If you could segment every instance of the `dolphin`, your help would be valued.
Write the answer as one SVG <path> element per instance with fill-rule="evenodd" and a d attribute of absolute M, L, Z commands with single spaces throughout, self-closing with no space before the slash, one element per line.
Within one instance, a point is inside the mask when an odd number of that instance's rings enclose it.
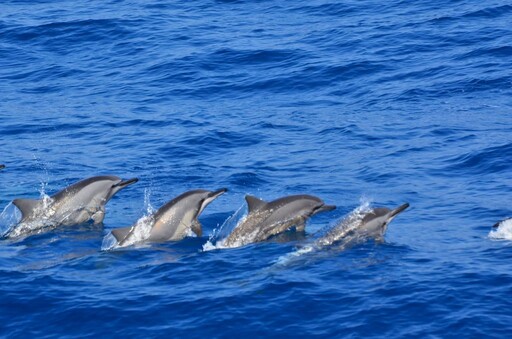
<path fill-rule="evenodd" d="M 390 222 L 400 213 L 409 207 L 408 202 L 394 209 L 391 209 L 383 207 L 370 209 L 361 213 L 353 213 L 330 231 L 323 237 L 317 240 L 317 245 L 329 245 L 342 240 L 347 244 L 355 240 L 372 238 L 378 241 L 384 241 L 384 235 Z"/>
<path fill-rule="evenodd" d="M 17 199 L 13 200 L 13 204 L 21 211 L 22 216 L 21 220 L 18 224 L 7 236 L 9 237 L 18 236 L 42 227 L 80 224 L 92 220 L 95 224 L 99 224 L 103 222 L 105 215 L 105 205 L 118 191 L 138 181 L 136 177 L 124 181 L 116 176 L 95 176 L 78 182 L 62 190 L 48 198 L 38 199 Z"/>
<path fill-rule="evenodd" d="M 5 168 L 5 165 L 1 164 L 0 165 L 0 170 Z"/>
<path fill-rule="evenodd" d="M 306 222 L 309 217 L 321 212 L 334 210 L 337 206 L 327 205 L 320 199 L 314 196 L 308 195 L 295 195 L 280 198 L 270 202 L 267 202 L 251 195 L 247 195 L 245 198 L 248 205 L 248 214 L 226 239 L 223 243 L 223 246 L 230 247 L 236 247 L 245 245 L 249 243 L 265 241 L 272 236 L 282 233 L 293 227 L 299 232 L 304 231 Z"/>
<path fill-rule="evenodd" d="M 226 187 L 215 191 L 199 190 L 191 190 L 180 195 L 159 208 L 155 213 L 149 216 L 149 234 L 145 237 L 140 235 L 137 229 L 138 223 L 131 226 L 112 230 L 111 232 L 117 241 L 117 246 L 124 246 L 143 241 L 154 242 L 177 241 L 186 237 L 191 229 L 198 237 L 202 237 L 202 227 L 197 218 L 209 203 L 227 191 Z"/>

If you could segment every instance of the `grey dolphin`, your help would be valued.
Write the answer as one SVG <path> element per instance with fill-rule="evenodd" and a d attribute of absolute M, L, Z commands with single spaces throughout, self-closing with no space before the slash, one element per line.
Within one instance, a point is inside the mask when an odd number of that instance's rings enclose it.
<path fill-rule="evenodd" d="M 410 206 L 406 203 L 394 209 L 384 208 L 375 208 L 365 211 L 361 214 L 355 213 L 344 219 L 340 224 L 336 226 L 323 237 L 317 240 L 317 245 L 329 245 L 342 240 L 346 241 L 348 243 L 354 240 L 372 238 L 378 241 L 383 241 L 385 233 L 390 222 L 400 213 Z"/>
<path fill-rule="evenodd" d="M 149 217 L 150 229 L 148 238 L 142 239 L 137 239 L 137 224 L 127 227 L 115 229 L 111 232 L 117 241 L 119 246 L 129 245 L 140 241 L 159 242 L 180 240 L 186 237 L 191 229 L 198 237 L 202 236 L 202 227 L 197 218 L 207 205 L 215 199 L 227 191 L 226 187 L 215 191 L 199 190 L 189 191 L 182 194 L 165 204 Z"/>
<path fill-rule="evenodd" d="M 131 184 L 139 181 L 136 177 L 125 181 L 116 176 L 96 176 L 78 182 L 64 189 L 53 195 L 48 199 L 14 199 L 13 204 L 22 212 L 22 218 L 20 222 L 7 236 L 19 236 L 27 231 L 32 231 L 36 228 L 54 226 L 80 224 L 92 220 L 97 224 L 102 223 L 105 216 L 105 205 L 117 192 Z M 40 219 L 46 219 L 44 224 L 39 223 Z M 25 225 L 32 225 L 28 227 L 18 227 Z"/>
<path fill-rule="evenodd" d="M 280 198 L 270 202 L 266 202 L 253 196 L 249 195 L 245 197 L 248 205 L 248 214 L 226 239 L 223 244 L 225 247 L 236 247 L 245 245 L 249 243 L 265 241 L 272 236 L 281 233 L 294 226 L 297 231 L 303 231 L 308 218 L 320 212 L 334 210 L 336 207 L 332 205 L 327 205 L 320 199 L 314 196 L 308 195 L 295 195 Z"/>

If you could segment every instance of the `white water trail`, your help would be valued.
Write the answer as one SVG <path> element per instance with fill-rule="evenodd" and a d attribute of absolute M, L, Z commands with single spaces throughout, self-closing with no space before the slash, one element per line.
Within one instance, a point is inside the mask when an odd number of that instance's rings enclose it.
<path fill-rule="evenodd" d="M 45 192 L 49 182 L 43 180 L 40 184 L 39 194 L 40 192 L 39 202 L 29 219 L 25 221 L 21 222 L 22 216 L 21 212 L 12 202 L 3 210 L 1 218 L 5 217 L 8 221 L 8 227 L 4 231 L 2 235 L 11 238 L 27 235 L 32 235 L 41 233 L 58 225 L 59 220 L 54 219 L 55 211 L 52 207 L 53 199 Z"/>
<path fill-rule="evenodd" d="M 103 239 L 101 249 L 103 251 L 107 251 L 139 244 L 144 243 L 149 238 L 154 221 L 153 216 L 156 210 L 153 207 L 150 200 L 151 194 L 151 189 L 145 189 L 144 194 L 144 204 L 145 214 L 133 225 L 127 238 L 120 242 L 115 238 L 110 231 Z"/>
<path fill-rule="evenodd" d="M 245 205 L 241 205 L 230 217 L 227 218 L 221 226 L 213 230 L 212 234 L 208 240 L 203 246 L 203 251 L 208 251 L 218 249 L 229 248 L 224 245 L 225 241 L 231 232 L 240 224 L 244 221 L 247 216 L 247 210 Z"/>
<path fill-rule="evenodd" d="M 4 236 L 16 226 L 20 221 L 22 216 L 20 211 L 11 201 L 3 210 L 0 214 L 0 237 Z"/>
<path fill-rule="evenodd" d="M 500 222 L 496 228 L 491 230 L 488 235 L 489 238 L 493 240 L 512 240 L 512 218 L 510 218 Z"/>

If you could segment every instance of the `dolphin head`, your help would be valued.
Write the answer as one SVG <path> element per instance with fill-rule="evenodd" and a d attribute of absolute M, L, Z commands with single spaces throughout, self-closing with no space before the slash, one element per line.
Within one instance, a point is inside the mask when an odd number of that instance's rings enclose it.
<path fill-rule="evenodd" d="M 111 187 L 108 194 L 106 198 L 106 201 L 108 201 L 118 192 L 122 189 L 132 184 L 136 183 L 140 179 L 136 178 L 133 178 L 125 180 L 122 180 L 121 178 L 114 176 L 108 176 L 105 178 L 109 178 L 111 182 Z"/>
<path fill-rule="evenodd" d="M 120 190 L 138 181 L 138 179 L 136 178 L 125 180 L 113 175 L 107 175 L 105 176 L 96 176 L 85 179 L 65 188 L 52 196 L 52 198 L 56 201 L 68 199 L 72 196 L 79 196 L 81 195 L 90 199 L 94 198 L 99 199 L 105 204 Z"/>
<path fill-rule="evenodd" d="M 193 195 L 194 199 L 198 199 L 197 203 L 198 203 L 199 208 L 196 215 L 196 219 L 209 204 L 218 197 L 226 192 L 227 192 L 227 188 L 222 188 L 215 191 L 198 190 L 197 189 Z M 198 237 L 202 237 L 202 225 L 198 222 L 194 222 L 192 225 L 192 230 Z"/>
<path fill-rule="evenodd" d="M 384 235 L 390 222 L 400 213 L 410 206 L 406 203 L 392 210 L 387 208 L 375 208 L 373 209 L 363 217 L 359 231 L 364 234 L 377 238 L 382 238 Z"/>
<path fill-rule="evenodd" d="M 319 198 L 314 196 L 308 195 L 293 195 L 274 201 L 278 204 L 283 204 L 283 212 L 300 215 L 306 217 L 310 217 L 321 212 L 334 210 L 337 207 L 333 205 L 327 205 Z"/>

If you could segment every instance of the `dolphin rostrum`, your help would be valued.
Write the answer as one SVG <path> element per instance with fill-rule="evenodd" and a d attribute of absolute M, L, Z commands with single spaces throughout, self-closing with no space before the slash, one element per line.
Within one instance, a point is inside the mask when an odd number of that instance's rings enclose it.
<path fill-rule="evenodd" d="M 342 240 L 348 243 L 355 240 L 372 238 L 378 241 L 383 241 L 385 233 L 390 222 L 400 213 L 410 206 L 406 203 L 394 209 L 382 208 L 374 208 L 364 211 L 357 211 L 346 218 L 338 225 L 328 232 L 325 236 L 317 240 L 317 245 L 329 245 Z"/>
<path fill-rule="evenodd" d="M 266 202 L 254 196 L 247 195 L 245 198 L 248 205 L 248 214 L 226 239 L 223 243 L 223 246 L 230 247 L 236 247 L 255 242 L 260 242 L 285 231 L 293 227 L 298 231 L 304 231 L 306 222 L 308 218 L 320 212 L 334 210 L 336 207 L 332 205 L 327 205 L 320 199 L 314 196 L 308 195 L 295 195 L 280 198 L 270 202 Z"/>
<path fill-rule="evenodd" d="M 54 227 L 62 225 L 71 225 L 84 223 L 91 220 L 96 224 L 102 223 L 105 216 L 105 205 L 117 192 L 131 184 L 139 181 L 136 177 L 125 181 L 116 176 L 95 176 L 78 182 L 64 189 L 50 197 L 37 200 L 33 199 L 16 199 L 12 202 L 21 212 L 22 216 L 21 220 L 15 228 L 11 230 L 7 237 L 14 237 L 45 227 Z"/>
<path fill-rule="evenodd" d="M 202 236 L 202 227 L 197 218 L 208 204 L 227 191 L 226 187 L 215 191 L 199 190 L 191 190 L 180 195 L 159 208 L 156 212 L 145 219 L 144 226 L 150 226 L 149 233 L 145 235 L 136 228 L 140 227 L 139 222 L 131 226 L 112 230 L 112 234 L 117 241 L 117 246 L 125 246 L 144 241 L 155 242 L 175 241 L 183 239 L 188 235 L 190 230 L 194 232 L 198 237 Z"/>

